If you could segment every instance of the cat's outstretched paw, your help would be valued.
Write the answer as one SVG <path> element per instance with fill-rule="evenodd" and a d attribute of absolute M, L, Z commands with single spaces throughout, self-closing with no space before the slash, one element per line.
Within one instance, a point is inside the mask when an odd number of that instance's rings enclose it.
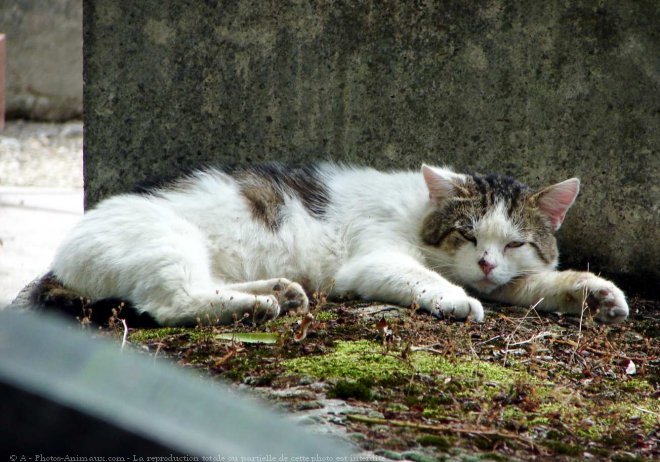
<path fill-rule="evenodd" d="M 301 285 L 284 278 L 280 278 L 273 286 L 273 292 L 277 298 L 282 313 L 287 313 L 293 311 L 299 314 L 307 313 L 309 308 L 309 303 L 307 295 Z"/>
<path fill-rule="evenodd" d="M 586 303 L 592 309 L 597 311 L 596 319 L 605 323 L 617 323 L 622 322 L 628 317 L 629 309 L 623 292 L 615 285 L 611 282 L 596 276 L 585 280 L 580 284 L 580 288 L 586 296 Z"/>
<path fill-rule="evenodd" d="M 465 320 L 469 319 L 478 322 L 483 322 L 484 314 L 482 303 L 477 300 L 466 295 L 446 295 L 435 299 L 433 307 L 430 311 L 435 316 L 443 318 L 452 318 L 460 320 Z"/>

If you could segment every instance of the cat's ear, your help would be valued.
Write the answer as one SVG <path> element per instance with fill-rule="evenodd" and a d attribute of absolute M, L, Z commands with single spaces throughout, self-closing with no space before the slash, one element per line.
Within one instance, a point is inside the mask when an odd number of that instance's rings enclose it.
<path fill-rule="evenodd" d="M 541 212 L 549 218 L 555 231 L 559 229 L 565 218 L 566 213 L 574 202 L 579 192 L 580 182 L 576 177 L 562 182 L 548 187 L 538 192 L 531 197 Z"/>
<path fill-rule="evenodd" d="M 429 192 L 429 197 L 432 202 L 439 204 L 456 194 L 457 184 L 462 180 L 462 176 L 449 170 L 436 168 L 423 164 L 421 170 Z"/>

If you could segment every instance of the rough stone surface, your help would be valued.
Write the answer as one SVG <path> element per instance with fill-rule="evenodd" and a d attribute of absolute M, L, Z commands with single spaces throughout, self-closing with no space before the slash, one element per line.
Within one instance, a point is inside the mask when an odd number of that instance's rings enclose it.
<path fill-rule="evenodd" d="M 660 5 L 657 1 L 623 2 L 500 1 L 450 2 L 328 2 L 198 1 L 184 2 L 89 0 L 84 7 L 85 67 L 85 160 L 86 202 L 89 207 L 107 195 L 126 190 L 137 181 L 212 162 L 249 163 L 271 160 L 303 162 L 330 159 L 368 164 L 382 168 L 401 167 L 418 168 L 421 161 L 453 165 L 459 169 L 508 173 L 538 187 L 574 176 L 582 178 L 583 192 L 559 235 L 566 265 L 601 272 L 627 274 L 656 283 L 660 277 L 659 185 L 660 169 Z"/>
<path fill-rule="evenodd" d="M 44 120 L 63 120 L 81 116 L 82 110 L 82 0 L 28 0 L 19 2 L 11 1 L 0 1 L 0 33 L 7 34 L 6 95 L 6 112 L 8 117 L 19 117 Z"/>

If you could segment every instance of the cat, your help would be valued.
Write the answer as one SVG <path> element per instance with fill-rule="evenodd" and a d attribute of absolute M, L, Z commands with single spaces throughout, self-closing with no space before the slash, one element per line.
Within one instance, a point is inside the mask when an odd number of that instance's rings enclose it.
<path fill-rule="evenodd" d="M 127 300 L 138 313 L 137 318 L 165 326 L 192 325 L 207 319 L 224 325 L 246 318 L 258 324 L 289 311 L 308 312 L 308 293 L 325 292 L 331 297 L 345 296 L 420 308 L 432 315 L 479 322 L 485 317 L 482 303 L 472 296 L 519 306 L 535 306 L 538 311 L 580 313 L 587 302 L 599 320 L 610 324 L 626 320 L 629 309 L 623 292 L 611 282 L 589 272 L 557 271 L 558 253 L 555 237 L 579 191 L 579 179 L 573 178 L 536 191 L 507 176 L 457 173 L 450 169 L 423 165 L 420 171 L 381 172 L 371 168 L 326 164 L 297 167 L 274 164 L 233 170 L 207 168 L 155 189 L 109 197 L 87 213 L 58 248 L 49 275 L 34 296 L 41 305 L 62 305 L 70 292 L 69 300 Z M 69 311 L 81 309 L 75 303 Z"/>

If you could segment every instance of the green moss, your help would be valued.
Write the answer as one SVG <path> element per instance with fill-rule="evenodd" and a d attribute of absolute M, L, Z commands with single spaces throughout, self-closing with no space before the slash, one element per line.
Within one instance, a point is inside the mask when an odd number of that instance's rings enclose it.
<path fill-rule="evenodd" d="M 348 399 L 354 399 L 362 401 L 370 401 L 373 399 L 373 395 L 370 386 L 363 381 L 352 381 L 340 380 L 329 389 L 327 394 L 329 398 Z"/>
<path fill-rule="evenodd" d="M 577 446 L 565 443 L 561 441 L 550 440 L 545 442 L 545 446 L 553 450 L 555 453 L 565 455 L 572 456 L 576 457 L 582 455 L 583 451 L 582 447 Z"/>
<path fill-rule="evenodd" d="M 483 454 L 479 456 L 479 459 L 483 461 L 502 462 L 506 462 L 511 460 L 510 457 L 502 455 L 495 453 L 486 453 L 488 454 Z"/>
<path fill-rule="evenodd" d="M 615 454 L 611 457 L 611 461 L 614 462 L 645 462 L 649 459 L 644 459 L 644 458 L 633 455 L 627 454 L 623 453 L 625 454 Z"/>
<path fill-rule="evenodd" d="M 384 381 L 397 377 L 409 377 L 415 374 L 433 374 L 445 377 L 449 387 L 453 383 L 460 389 L 455 391 L 470 392 L 470 388 L 464 385 L 486 382 L 493 384 L 509 385 L 519 378 L 522 373 L 509 370 L 501 366 L 473 359 L 454 358 L 450 359 L 423 351 L 411 353 L 406 361 L 396 352 L 385 352 L 380 344 L 370 341 L 362 340 L 352 342 L 342 341 L 335 343 L 335 351 L 322 355 L 297 358 L 285 361 L 284 365 L 291 373 L 309 376 L 321 379 L 336 378 L 359 380 L 372 380 Z"/>
<path fill-rule="evenodd" d="M 416 440 L 420 445 L 425 446 L 432 446 L 441 450 L 447 450 L 453 446 L 447 437 L 436 435 L 421 435 Z"/>
<path fill-rule="evenodd" d="M 314 312 L 315 319 L 318 321 L 328 321 L 333 320 L 338 318 L 338 316 L 335 312 L 329 311 L 319 311 L 315 313 Z"/>
<path fill-rule="evenodd" d="M 605 403 L 583 399 L 567 400 L 554 400 L 550 397 L 540 405 L 536 414 L 528 417 L 528 425 L 551 425 L 553 421 L 560 420 L 565 427 L 569 429 L 571 433 L 591 441 L 599 441 L 609 446 L 614 446 L 631 443 L 631 441 L 620 441 L 616 438 L 612 438 L 613 434 L 624 434 L 631 418 L 637 419 L 635 425 L 642 431 L 647 432 L 653 430 L 657 424 L 657 414 L 660 410 L 660 404 L 652 398 L 640 398 L 630 395 L 614 403 Z"/>
<path fill-rule="evenodd" d="M 398 413 L 403 412 L 407 412 L 411 409 L 410 408 L 404 404 L 395 402 L 393 403 L 389 403 L 386 408 L 386 411 L 391 412 L 396 412 Z"/>
<path fill-rule="evenodd" d="M 508 406 L 503 409 L 502 414 L 502 418 L 507 421 L 511 420 L 516 421 L 520 421 L 526 417 L 525 413 L 517 406 Z"/>
<path fill-rule="evenodd" d="M 437 462 L 437 458 L 434 456 L 424 454 L 416 452 L 406 452 L 402 454 L 406 460 L 409 460 L 415 462 Z"/>
<path fill-rule="evenodd" d="M 528 422 L 527 420 L 528 425 L 533 426 L 546 426 L 551 424 L 551 419 L 547 418 L 548 417 L 536 416 L 528 416 Z"/>
<path fill-rule="evenodd" d="M 422 416 L 426 418 L 438 420 L 442 420 L 443 418 L 447 417 L 447 412 L 445 409 L 436 407 L 426 407 L 422 412 Z"/>
<path fill-rule="evenodd" d="M 294 326 L 300 318 L 295 316 L 289 315 L 282 315 L 261 325 L 261 327 L 267 329 L 265 330 L 273 329 L 281 327 L 287 327 Z"/>
<path fill-rule="evenodd" d="M 630 392 L 642 392 L 640 393 L 649 392 L 653 392 L 653 388 L 647 381 L 640 379 L 631 379 L 621 382 L 620 386 L 623 391 Z"/>
<path fill-rule="evenodd" d="M 295 326 L 297 322 L 301 319 L 301 315 L 282 315 L 262 325 L 264 326 L 262 327 L 273 328 L 288 326 Z M 323 322 L 333 320 L 338 318 L 338 316 L 335 312 L 331 311 L 324 311 L 320 310 L 313 313 L 315 320 Z"/>
<path fill-rule="evenodd" d="M 145 343 L 163 339 L 174 335 L 187 334 L 192 334 L 196 332 L 195 328 L 165 327 L 163 328 L 133 330 L 129 334 L 129 339 L 136 343 Z"/>
<path fill-rule="evenodd" d="M 474 445 L 481 450 L 485 450 L 490 451 L 494 449 L 499 443 L 506 443 L 508 439 L 504 436 L 498 435 L 492 435 L 484 436 L 486 435 L 481 435 L 474 439 Z"/>
<path fill-rule="evenodd" d="M 285 367 L 292 373 L 323 379 L 334 378 L 360 380 L 373 380 L 389 378 L 397 374 L 412 374 L 413 368 L 400 358 L 382 353 L 382 347 L 376 343 L 367 341 L 346 342 L 341 341 L 336 343 L 336 348 L 334 352 L 323 355 L 296 358 L 284 362 Z"/>
<path fill-rule="evenodd" d="M 422 404 L 425 406 L 429 407 L 433 406 L 438 407 L 450 405 L 454 403 L 455 401 L 454 397 L 449 393 L 440 391 L 433 394 L 414 395 L 406 397 L 406 403 L 409 405 Z"/>
<path fill-rule="evenodd" d="M 635 418 L 637 421 L 636 425 L 642 432 L 650 432 L 657 427 L 657 420 L 660 413 L 660 402 L 654 398 L 644 398 L 646 399 L 636 400 L 633 402 L 626 401 L 612 404 L 603 409 L 603 414 L 613 416 L 617 416 L 615 428 L 622 426 L 628 420 Z"/>
<path fill-rule="evenodd" d="M 494 385 L 510 385 L 523 374 L 506 368 L 505 367 L 471 358 L 458 358 L 448 359 L 444 357 L 425 352 L 417 352 L 412 355 L 413 359 L 413 363 L 420 373 L 430 373 L 434 372 L 458 380 L 474 382 L 488 382 Z"/>
<path fill-rule="evenodd" d="M 225 378 L 236 381 L 243 382 L 249 381 L 252 386 L 268 386 L 278 376 L 264 367 L 264 358 L 269 356 L 270 352 L 270 345 L 265 345 L 255 344 L 249 348 L 249 353 L 245 352 L 234 356 L 227 363 L 227 368 L 223 373 Z"/>

